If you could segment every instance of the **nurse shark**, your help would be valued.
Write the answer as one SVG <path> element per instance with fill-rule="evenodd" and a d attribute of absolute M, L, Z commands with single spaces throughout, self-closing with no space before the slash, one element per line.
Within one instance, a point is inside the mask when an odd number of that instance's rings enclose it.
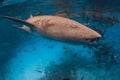
<path fill-rule="evenodd" d="M 82 43 L 81 42 L 89 43 L 91 41 L 98 39 L 102 37 L 99 33 L 89 28 L 84 25 L 80 24 L 80 23 L 70 19 L 58 16 L 47 15 L 39 16 L 34 16 L 34 18 L 31 14 L 30 18 L 26 19 L 28 20 L 23 20 L 7 16 L 3 16 L 3 18 L 6 18 L 21 24 L 24 26 L 21 26 L 17 27 L 27 31 L 28 32 L 36 32 L 43 35 L 44 36 L 48 38 L 61 41 L 70 42 L 75 42 L 80 43 L 78 42 Z"/>

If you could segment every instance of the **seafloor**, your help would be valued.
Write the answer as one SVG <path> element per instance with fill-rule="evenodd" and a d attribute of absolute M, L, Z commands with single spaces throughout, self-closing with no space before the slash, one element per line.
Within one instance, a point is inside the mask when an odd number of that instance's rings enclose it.
<path fill-rule="evenodd" d="M 6 19 L 0 18 L 0 80 L 120 80 L 120 1 L 118 0 L 0 0 L 0 16 L 10 16 L 25 20 L 25 19 L 29 18 L 30 14 L 34 16 L 43 15 L 54 15 L 66 17 L 72 19 L 81 23 L 95 30 L 100 33 L 103 37 L 94 45 L 74 45 L 53 40 L 44 38 L 39 35 L 32 34 L 25 31 L 16 27 L 13 26 L 17 25 L 18 26 L 19 25 L 14 22 Z"/>

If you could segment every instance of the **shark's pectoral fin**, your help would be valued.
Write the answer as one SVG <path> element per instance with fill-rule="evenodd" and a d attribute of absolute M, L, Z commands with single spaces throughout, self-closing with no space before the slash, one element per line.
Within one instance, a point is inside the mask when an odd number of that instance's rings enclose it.
<path fill-rule="evenodd" d="M 30 33 L 33 31 L 28 27 L 29 26 L 23 25 L 21 26 L 23 27 L 19 27 L 22 25 L 16 24 L 13 24 L 14 27 L 24 30 Z"/>
<path fill-rule="evenodd" d="M 20 27 L 19 28 L 24 30 L 30 33 L 33 31 L 27 26 L 23 25 L 24 26 Z"/>

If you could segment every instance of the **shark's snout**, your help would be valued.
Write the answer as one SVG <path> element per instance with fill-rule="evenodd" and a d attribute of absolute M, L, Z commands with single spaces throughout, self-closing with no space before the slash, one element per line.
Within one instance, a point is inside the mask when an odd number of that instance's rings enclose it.
<path fill-rule="evenodd" d="M 96 39 L 100 39 L 102 37 L 101 34 L 98 33 L 98 32 L 91 30 L 93 31 L 91 31 L 87 34 L 89 38 L 90 39 L 95 40 Z"/>
<path fill-rule="evenodd" d="M 99 33 L 98 34 L 97 32 L 96 37 L 98 39 L 102 37 Z"/>
<path fill-rule="evenodd" d="M 99 40 L 101 37 L 102 39 L 102 35 L 96 32 L 94 32 L 92 36 L 92 39 L 95 40 Z"/>

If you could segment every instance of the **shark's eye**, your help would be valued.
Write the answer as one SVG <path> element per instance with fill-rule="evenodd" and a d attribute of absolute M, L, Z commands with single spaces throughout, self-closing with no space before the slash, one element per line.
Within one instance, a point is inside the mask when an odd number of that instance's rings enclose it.
<path fill-rule="evenodd" d="M 76 28 L 78 27 L 75 25 L 70 26 L 75 29 Z"/>

